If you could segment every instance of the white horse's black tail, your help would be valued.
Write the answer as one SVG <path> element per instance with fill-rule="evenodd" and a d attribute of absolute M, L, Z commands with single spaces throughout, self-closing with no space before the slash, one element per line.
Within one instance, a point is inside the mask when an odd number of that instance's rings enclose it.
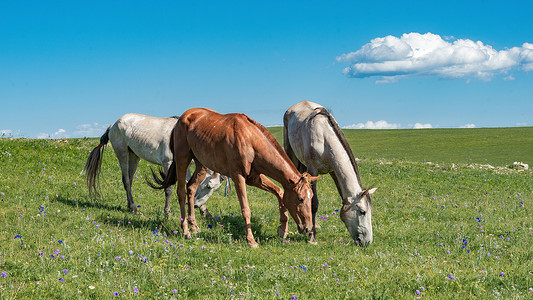
<path fill-rule="evenodd" d="M 167 174 L 165 174 L 161 167 L 157 173 L 151 168 L 150 168 L 152 176 L 152 180 L 149 179 L 149 176 L 145 176 L 145 181 L 151 188 L 156 189 L 163 189 L 167 188 L 171 186 L 177 182 L 176 165 L 175 161 L 173 161 Z"/>
<path fill-rule="evenodd" d="M 93 198 L 98 195 L 99 185 L 99 177 L 101 169 L 102 157 L 103 157 L 104 147 L 109 141 L 109 133 L 111 125 L 106 131 L 100 138 L 100 144 L 92 150 L 83 169 L 82 173 L 87 175 L 86 181 L 89 192 L 89 197 Z"/>

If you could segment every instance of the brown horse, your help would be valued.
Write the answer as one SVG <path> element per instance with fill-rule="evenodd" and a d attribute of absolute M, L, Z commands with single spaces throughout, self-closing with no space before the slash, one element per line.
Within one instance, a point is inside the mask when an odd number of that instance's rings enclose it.
<path fill-rule="evenodd" d="M 184 235 L 189 236 L 188 222 L 194 232 L 198 232 L 194 212 L 194 195 L 199 184 L 205 178 L 207 168 L 233 179 L 245 222 L 246 238 L 250 247 L 258 247 L 252 233 L 250 220 L 251 216 L 246 190 L 246 184 L 260 188 L 275 195 L 278 199 L 281 224 L 277 231 L 280 236 L 285 237 L 288 231 L 288 211 L 296 222 L 300 233 L 309 233 L 312 229 L 311 206 L 312 193 L 310 183 L 319 177 L 311 177 L 308 173 L 300 174 L 274 137 L 260 124 L 243 114 L 220 114 L 212 110 L 203 108 L 192 108 L 182 114 L 173 132 L 173 148 L 175 169 L 171 167 L 169 173 L 162 179 L 154 175 L 155 184 L 151 183 L 152 187 L 161 189 L 169 186 L 176 182 L 181 214 L 182 227 Z M 193 158 L 196 163 L 195 172 L 187 184 L 187 193 L 185 191 L 187 167 Z M 185 221 L 185 202 L 188 196 L 188 217 Z M 267 176 L 277 181 L 283 186 L 283 190 L 267 178 Z"/>

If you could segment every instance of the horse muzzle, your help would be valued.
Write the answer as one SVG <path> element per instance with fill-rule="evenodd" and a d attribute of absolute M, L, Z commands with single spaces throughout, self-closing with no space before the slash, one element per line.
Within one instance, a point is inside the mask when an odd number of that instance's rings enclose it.
<path fill-rule="evenodd" d="M 301 224 L 298 224 L 298 232 L 301 234 L 306 234 L 312 231 L 308 228 Z"/>
<path fill-rule="evenodd" d="M 359 246 L 365 248 L 369 246 L 372 242 L 372 240 L 370 240 L 368 241 L 357 238 L 355 239 L 354 240 L 354 245 Z"/>

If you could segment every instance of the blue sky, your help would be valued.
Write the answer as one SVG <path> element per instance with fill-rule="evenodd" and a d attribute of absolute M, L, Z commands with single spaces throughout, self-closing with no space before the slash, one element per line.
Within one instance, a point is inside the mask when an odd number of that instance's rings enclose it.
<path fill-rule="evenodd" d="M 124 113 L 133 112 L 163 117 L 177 115 L 192 107 L 208 107 L 223 113 L 242 112 L 267 126 L 282 124 L 283 112 L 293 104 L 302 100 L 317 102 L 330 109 L 341 126 L 353 128 L 478 127 L 533 126 L 533 34 L 532 1 L 443 1 L 435 4 L 430 1 L 374 1 L 379 3 L 340 1 L 329 3 L 318 1 L 233 1 L 3 1 L 0 5 L 0 132 L 14 137 L 68 137 L 99 136 Z"/>

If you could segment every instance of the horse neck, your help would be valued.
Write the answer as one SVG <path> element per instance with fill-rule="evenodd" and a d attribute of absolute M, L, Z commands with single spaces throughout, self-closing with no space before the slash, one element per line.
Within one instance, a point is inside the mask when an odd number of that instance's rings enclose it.
<path fill-rule="evenodd" d="M 339 147 L 336 147 L 337 150 L 335 155 L 331 157 L 330 163 L 337 178 L 337 183 L 339 191 L 344 202 L 351 198 L 355 199 L 363 190 L 358 174 L 356 172 L 356 168 L 351 164 L 350 159 L 344 148 L 339 144 Z"/>
<path fill-rule="evenodd" d="M 257 171 L 271 178 L 280 183 L 284 189 L 288 189 L 291 184 L 289 180 L 293 180 L 294 182 L 298 182 L 300 178 L 301 174 L 297 170 L 291 162 L 280 153 L 273 155 L 268 158 L 269 159 L 259 160 L 253 163 Z"/>

